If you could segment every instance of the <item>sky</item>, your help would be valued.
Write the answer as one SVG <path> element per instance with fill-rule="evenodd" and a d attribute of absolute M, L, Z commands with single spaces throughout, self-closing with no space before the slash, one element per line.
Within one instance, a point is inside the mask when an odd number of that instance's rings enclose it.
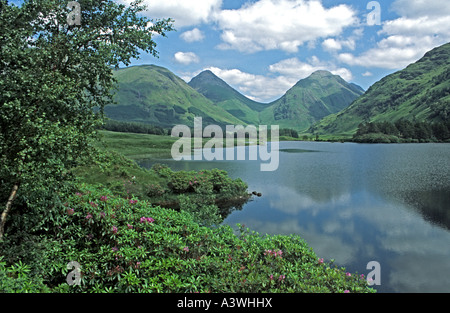
<path fill-rule="evenodd" d="M 244 95 L 259 102 L 268 103 L 281 97 L 300 80 L 319 70 L 327 70 L 366 89 L 382 78 L 419 60 L 428 51 L 450 41 L 450 0 L 272 0 L 143 0 L 147 7 L 144 15 L 152 19 L 173 18 L 176 31 L 167 33 L 167 37 L 155 36 L 159 58 L 144 54 L 131 65 L 155 64 L 167 68 L 187 82 L 204 70 L 210 70 Z M 113 0 L 128 5 L 132 0 Z M 22 0 L 10 0 L 14 3 Z"/>
<path fill-rule="evenodd" d="M 152 19 L 173 18 L 176 31 L 168 33 L 167 37 L 155 36 L 159 58 L 143 54 L 139 60 L 133 61 L 132 65 L 153 64 L 167 68 L 188 82 L 203 70 L 210 70 L 249 98 L 266 103 L 276 100 L 300 80 L 307 77 L 316 70 L 327 70 L 366 89 L 387 75 L 402 69 L 420 59 L 428 51 L 450 41 L 450 0 L 382 0 L 378 1 L 350 0 L 144 0 L 149 8 L 144 14 Z M 131 0 L 117 0 L 125 2 Z"/>

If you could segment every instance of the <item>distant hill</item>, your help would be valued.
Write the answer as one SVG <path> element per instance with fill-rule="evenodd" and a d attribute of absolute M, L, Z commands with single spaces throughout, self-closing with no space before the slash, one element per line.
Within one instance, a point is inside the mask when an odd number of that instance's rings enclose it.
<path fill-rule="evenodd" d="M 307 78 L 300 81 L 278 100 L 268 104 L 258 103 L 242 95 L 210 71 L 204 71 L 192 79 L 189 85 L 234 116 L 250 124 L 279 125 L 283 128 L 290 128 L 298 130 L 307 130 L 313 123 L 330 114 L 338 112 L 349 105 L 358 97 L 364 93 L 363 89 L 357 85 L 348 83 L 339 76 L 334 75 L 326 71 L 317 71 Z"/>
<path fill-rule="evenodd" d="M 401 120 L 432 122 L 443 122 L 449 119 L 450 113 L 450 42 L 427 52 L 425 56 L 415 63 L 402 70 L 387 76 L 375 84 L 362 96 L 355 101 L 347 108 L 338 113 L 326 117 L 311 128 L 310 132 L 318 134 L 331 134 L 339 136 L 350 136 L 356 133 L 359 123 L 378 122 L 395 122 Z"/>
<path fill-rule="evenodd" d="M 221 107 L 234 116 L 247 123 L 247 124 L 258 125 L 260 124 L 259 113 L 269 105 L 254 101 L 246 97 L 230 86 L 224 81 L 207 69 L 195 77 L 187 84 L 193 88 L 217 105 Z"/>
<path fill-rule="evenodd" d="M 114 75 L 118 82 L 118 89 L 114 96 L 117 104 L 107 106 L 104 111 L 108 118 L 119 121 L 144 123 L 169 128 L 180 124 L 193 126 L 194 116 L 202 116 L 204 125 L 213 124 L 222 126 L 244 124 L 241 120 L 232 115 L 192 88 L 180 78 L 168 70 L 154 65 L 144 65 L 131 67 L 114 71 Z"/>
<path fill-rule="evenodd" d="M 338 112 L 347 106 L 365 91 L 353 84 L 348 83 L 340 77 L 325 71 L 319 71 L 314 73 L 309 77 L 300 81 L 278 100 L 267 104 L 256 102 L 244 96 L 210 71 L 204 71 L 192 79 L 188 84 L 169 70 L 155 65 L 144 65 L 131 67 L 114 71 L 114 75 L 118 82 L 118 89 L 115 94 L 116 104 L 105 107 L 105 113 L 110 119 L 122 122 L 144 123 L 166 128 L 181 124 L 191 126 L 195 116 L 202 116 L 204 125 L 280 125 L 280 128 L 287 128 L 303 131 L 325 116 Z"/>
<path fill-rule="evenodd" d="M 316 122 L 325 117 L 331 114 L 336 113 L 347 107 L 356 99 L 364 93 L 364 90 L 359 86 L 347 82 L 339 76 L 333 74 L 327 71 L 317 71 L 308 77 L 299 81 L 296 85 L 286 92 L 284 96 L 270 104 L 260 115 L 262 123 L 275 124 L 279 124 L 284 127 L 304 131 Z"/>

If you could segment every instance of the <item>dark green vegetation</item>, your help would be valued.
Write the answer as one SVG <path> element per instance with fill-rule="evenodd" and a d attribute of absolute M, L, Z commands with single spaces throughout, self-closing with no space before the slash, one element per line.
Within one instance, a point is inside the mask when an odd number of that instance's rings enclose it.
<path fill-rule="evenodd" d="M 199 172 L 173 171 L 165 165 L 157 164 L 150 170 L 143 169 L 134 162 L 117 153 L 110 153 L 100 154 L 95 165 L 91 164 L 75 168 L 74 172 L 79 180 L 84 183 L 104 186 L 116 195 L 125 198 L 135 197 L 146 201 L 155 206 L 163 206 L 170 209 L 190 211 L 196 217 L 199 224 L 220 224 L 223 220 L 233 209 L 241 207 L 250 197 L 247 191 L 247 185 L 240 179 L 233 180 L 229 178 L 226 172 L 218 170 L 204 170 Z"/>
<path fill-rule="evenodd" d="M 425 122 L 411 122 L 408 120 L 400 120 L 395 123 L 385 122 L 361 123 L 356 133 L 353 138 L 353 141 L 364 143 L 382 143 L 429 142 L 450 142 L 450 121 L 430 124 Z"/>
<path fill-rule="evenodd" d="M 153 55 L 158 55 L 152 37 L 154 33 L 163 35 L 172 29 L 170 20 L 154 21 L 140 17 L 138 13 L 144 10 L 139 1 L 127 7 L 111 1 L 79 1 L 83 11 L 83 27 L 66 25 L 70 11 L 65 0 L 27 0 L 19 7 L 1 0 L 0 21 L 0 147 L 0 202 L 5 204 L 0 223 L 0 241 L 3 235 L 6 221 L 17 195 L 22 195 L 32 210 L 40 211 L 51 202 L 69 175 L 68 170 L 77 165 L 80 159 L 92 152 L 91 144 L 96 136 L 95 130 L 102 122 L 102 109 L 112 101 L 111 91 L 115 84 L 110 67 L 117 67 L 121 64 L 129 64 L 131 59 L 138 56 L 138 51 L 144 51 Z"/>
<path fill-rule="evenodd" d="M 154 135 L 165 135 L 166 131 L 161 127 L 148 124 L 133 122 L 123 122 L 112 120 L 107 120 L 104 125 L 100 126 L 102 130 L 117 132 L 126 133 L 153 134 Z"/>
<path fill-rule="evenodd" d="M 2 248 L 8 252 L 9 257 L 0 261 L 0 291 L 5 292 L 116 292 L 126 293 L 141 292 L 256 292 L 369 292 L 365 279 L 319 259 L 301 238 L 294 236 L 261 236 L 241 226 L 237 234 L 229 227 L 210 228 L 199 225 L 190 213 L 183 211 L 179 212 L 153 206 L 147 202 L 135 198 L 129 199 L 118 197 L 106 189 L 82 185 L 65 196 L 65 203 L 51 211 L 52 217 L 48 222 L 46 231 L 35 237 L 33 250 L 35 258 L 22 257 L 22 262 L 12 266 L 5 264 L 15 259 L 7 242 Z M 67 263 L 77 259 L 81 266 L 82 280 L 80 286 L 69 286 L 66 282 L 66 277 L 69 273 Z"/>
<path fill-rule="evenodd" d="M 376 83 L 362 96 L 341 112 L 328 116 L 311 128 L 309 132 L 324 135 L 332 135 L 351 138 L 356 132 L 360 123 L 379 122 L 389 122 L 394 123 L 400 120 L 409 120 L 413 122 L 440 123 L 449 121 L 450 103 L 450 42 L 429 52 L 420 60 L 404 69 L 388 76 Z"/>

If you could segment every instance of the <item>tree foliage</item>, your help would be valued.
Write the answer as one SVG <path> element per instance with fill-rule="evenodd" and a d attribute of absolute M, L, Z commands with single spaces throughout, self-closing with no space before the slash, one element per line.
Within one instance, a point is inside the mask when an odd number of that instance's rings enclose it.
<path fill-rule="evenodd" d="M 385 121 L 385 122 L 360 123 L 358 130 L 353 139 L 360 142 L 439 142 L 437 141 L 444 142 L 450 140 L 450 121 L 444 122 L 429 123 L 421 121 L 416 121 L 412 122 L 408 120 L 400 120 L 394 123 Z"/>
<path fill-rule="evenodd" d="M 112 120 L 107 120 L 101 128 L 108 131 L 118 132 L 129 133 L 150 134 L 159 135 L 165 135 L 166 131 L 162 127 L 143 123 L 133 122 L 127 122 Z"/>
<path fill-rule="evenodd" d="M 103 118 L 103 108 L 112 101 L 111 91 L 115 84 L 112 68 L 130 64 L 131 59 L 138 57 L 140 50 L 157 56 L 154 34 L 164 34 L 172 30 L 171 19 L 154 21 L 139 15 L 145 8 L 139 0 L 127 6 L 111 0 L 80 0 L 81 14 L 81 25 L 69 26 L 66 19 L 71 12 L 64 0 L 28 0 L 18 7 L 4 0 L 0 0 L 0 113 L 0 198 L 3 203 L 8 199 L 12 188 L 20 187 L 18 194 L 29 207 L 56 194 L 63 181 L 67 179 L 68 171 L 87 153 L 92 150 L 90 144 Z M 11 207 L 7 205 L 2 216 L 2 228 Z"/>

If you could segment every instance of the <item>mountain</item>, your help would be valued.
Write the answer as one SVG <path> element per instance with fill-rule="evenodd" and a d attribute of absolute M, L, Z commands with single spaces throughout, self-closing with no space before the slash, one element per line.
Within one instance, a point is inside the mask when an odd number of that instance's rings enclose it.
<path fill-rule="evenodd" d="M 347 106 L 365 91 L 353 84 L 348 83 L 341 78 L 326 71 L 319 71 L 314 73 L 309 77 L 300 81 L 278 100 L 271 103 L 265 104 L 254 101 L 244 96 L 210 71 L 204 71 L 187 83 L 167 69 L 153 65 L 144 65 L 126 68 L 114 71 L 114 75 L 118 82 L 118 88 L 115 94 L 115 104 L 107 106 L 105 110 L 106 116 L 111 119 L 119 121 L 144 123 L 169 128 L 179 124 L 193 126 L 194 116 L 202 116 L 204 125 L 280 125 L 280 128 L 290 128 L 303 131 L 325 116 L 338 112 Z"/>
<path fill-rule="evenodd" d="M 230 86 L 224 81 L 208 70 L 202 72 L 191 80 L 188 84 L 190 86 L 210 100 L 218 106 L 224 109 L 232 115 L 249 124 L 256 125 L 260 125 L 259 113 L 267 107 L 267 104 L 263 104 L 252 100 L 246 97 Z"/>
<path fill-rule="evenodd" d="M 386 121 L 393 122 L 404 119 L 412 121 L 443 122 L 449 119 L 450 113 L 450 42 L 426 53 L 423 58 L 407 67 L 384 78 L 370 87 L 368 91 L 354 102 L 347 108 L 336 114 L 327 116 L 308 131 L 319 134 L 330 134 L 349 137 L 355 133 L 360 123 L 365 122 L 382 122 Z"/>
<path fill-rule="evenodd" d="M 336 113 L 347 107 L 356 99 L 364 93 L 364 90 L 359 86 L 347 82 L 339 76 L 333 74 L 327 71 L 316 71 L 308 77 L 299 81 L 297 84 L 287 91 L 285 95 L 272 103 L 264 110 L 260 113 L 261 122 L 286 128 L 292 128 L 301 131 L 307 130 L 313 124 L 323 118 L 331 114 Z"/>
<path fill-rule="evenodd" d="M 221 126 L 245 124 L 241 120 L 232 115 L 195 90 L 180 78 L 168 70 L 154 65 L 144 65 L 131 67 L 114 71 L 114 75 L 118 82 L 118 89 L 115 94 L 115 105 L 110 105 L 105 108 L 105 115 L 113 120 L 145 123 L 168 128 L 179 124 L 193 126 L 193 120 L 195 116 L 202 116 L 204 125 L 212 124 Z"/>

